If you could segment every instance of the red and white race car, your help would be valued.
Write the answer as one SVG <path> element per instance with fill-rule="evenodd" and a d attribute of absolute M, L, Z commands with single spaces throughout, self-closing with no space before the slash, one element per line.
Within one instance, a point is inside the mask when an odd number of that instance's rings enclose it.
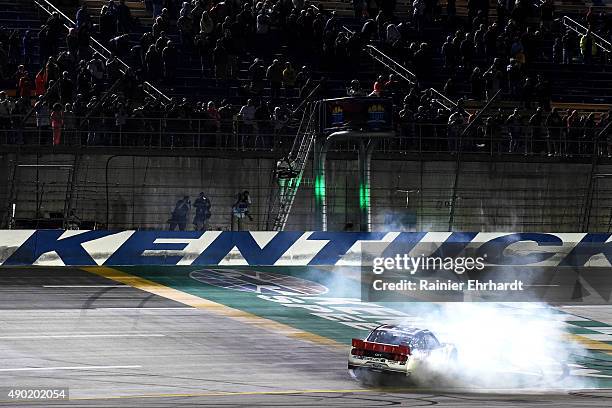
<path fill-rule="evenodd" d="M 394 373 L 408 376 L 412 376 L 420 370 L 431 370 L 432 366 L 443 367 L 457 359 L 457 351 L 453 345 L 439 342 L 435 335 L 430 330 L 403 326 L 386 324 L 373 329 L 364 340 L 358 339 L 352 339 L 352 347 L 348 357 L 348 368 L 354 377 L 360 378 L 364 372 Z"/>

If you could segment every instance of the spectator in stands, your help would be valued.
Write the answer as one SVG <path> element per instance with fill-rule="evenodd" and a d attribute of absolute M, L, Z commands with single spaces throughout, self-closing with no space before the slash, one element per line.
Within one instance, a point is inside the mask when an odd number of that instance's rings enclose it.
<path fill-rule="evenodd" d="M 444 67 L 452 71 L 454 69 L 456 60 L 456 52 L 455 47 L 453 43 L 453 37 L 449 35 L 446 39 L 445 43 L 443 44 L 441 49 L 444 60 Z"/>
<path fill-rule="evenodd" d="M 425 20 L 425 9 L 426 7 L 425 0 L 414 0 L 412 4 L 413 10 L 413 23 L 417 31 L 420 31 Z"/>
<path fill-rule="evenodd" d="M 30 30 L 26 30 L 23 35 L 21 42 L 21 50 L 22 58 L 21 62 L 26 65 L 29 65 L 33 63 L 32 57 L 34 54 L 34 41 L 32 37 L 32 33 Z"/>
<path fill-rule="evenodd" d="M 348 88 L 347 89 L 347 95 L 350 96 L 365 96 L 366 92 L 362 88 L 360 83 L 359 80 L 355 79 L 353 80 L 352 80 Z"/>
<path fill-rule="evenodd" d="M 218 112 L 220 120 L 220 130 L 221 136 L 228 140 L 230 135 L 232 135 L 233 131 L 234 115 L 236 114 L 233 107 L 227 100 L 223 100 L 220 107 Z M 217 145 L 222 147 L 222 144 Z"/>
<path fill-rule="evenodd" d="M 174 231 L 178 227 L 178 231 L 184 231 L 186 228 L 188 215 L 191 208 L 191 204 L 189 196 L 184 196 L 182 199 L 178 200 L 173 211 L 169 220 L 169 227 L 170 231 Z"/>
<path fill-rule="evenodd" d="M 482 74 L 479 67 L 475 67 L 470 77 L 472 98 L 477 101 L 482 100 L 483 95 L 484 83 Z"/>
<path fill-rule="evenodd" d="M 401 39 L 401 34 L 396 24 L 389 23 L 386 28 L 386 43 L 390 45 L 394 44 Z"/>
<path fill-rule="evenodd" d="M 261 140 L 261 146 L 266 147 L 271 146 L 269 138 L 272 132 L 271 121 L 272 112 L 271 103 L 267 102 L 260 101 L 258 105 L 255 110 L 255 120 L 257 124 L 258 130 L 255 141 L 255 145 L 257 148 L 257 142 Z"/>
<path fill-rule="evenodd" d="M 117 25 L 114 13 L 112 11 L 107 5 L 101 7 L 101 13 L 99 23 L 99 31 L 101 39 L 107 41 L 112 38 L 116 35 L 116 29 Z"/>
<path fill-rule="evenodd" d="M 183 49 L 189 49 L 193 46 L 194 30 L 194 23 L 192 15 L 186 8 L 189 3 L 185 2 L 181 11 L 180 16 L 177 22 L 177 27 L 179 31 L 180 35 L 180 44 Z"/>
<path fill-rule="evenodd" d="M 460 52 L 462 60 L 463 69 L 469 72 L 472 67 L 472 62 L 474 54 L 474 43 L 472 39 L 469 35 L 465 34 L 465 35 L 460 45 Z"/>
<path fill-rule="evenodd" d="M 562 63 L 563 59 L 563 45 L 562 40 L 560 37 L 556 37 L 553 44 L 552 53 L 552 61 L 554 64 L 558 64 Z"/>
<path fill-rule="evenodd" d="M 91 59 L 87 65 L 87 69 L 88 69 L 91 76 L 93 86 L 96 92 L 100 90 L 103 84 L 105 72 L 105 65 L 99 57 Z M 47 71 L 48 78 L 49 80 L 49 71 Z"/>
<path fill-rule="evenodd" d="M 120 33 L 128 33 L 132 29 L 133 23 L 133 19 L 130 8 L 125 4 L 125 0 L 119 0 L 119 4 L 117 7 L 116 15 L 117 17 L 117 31 Z"/>
<path fill-rule="evenodd" d="M 545 0 L 539 8 L 540 12 L 540 25 L 541 29 L 545 32 L 550 32 L 552 25 L 554 19 L 555 7 L 553 0 Z"/>
<path fill-rule="evenodd" d="M 596 141 L 596 126 L 595 113 L 590 112 L 586 117 L 583 123 L 583 139 L 581 145 L 581 153 L 583 154 L 590 155 L 594 153 L 599 155 L 599 149 L 594 150 L 594 145 Z"/>
<path fill-rule="evenodd" d="M 11 129 L 12 122 L 11 117 L 11 109 L 10 102 L 7 97 L 6 93 L 4 91 L 0 91 L 0 131 L 6 135 L 8 135 L 7 130 Z"/>
<path fill-rule="evenodd" d="M 372 91 L 369 96 L 372 96 L 381 97 L 384 91 L 384 85 L 386 81 L 385 80 L 383 75 L 379 75 L 377 80 L 374 84 L 372 90 Z"/>
<path fill-rule="evenodd" d="M 62 74 L 62 77 L 59 82 L 59 88 L 60 100 L 62 104 L 66 104 L 71 102 L 73 98 L 74 87 L 72 80 L 68 71 L 64 71 Z"/>
<path fill-rule="evenodd" d="M 512 114 L 508 116 L 505 123 L 507 127 L 508 137 L 508 148 L 507 152 L 512 153 L 516 152 L 518 147 L 519 142 L 522 140 L 522 119 L 520 114 L 518 108 L 515 108 Z"/>
<path fill-rule="evenodd" d="M 81 141 L 77 141 L 75 137 L 75 133 L 77 125 L 77 120 L 73 110 L 72 105 L 68 103 L 64 107 L 64 114 L 63 118 L 64 124 L 64 129 L 63 134 L 67 144 L 70 144 L 76 142 L 77 145 Z"/>
<path fill-rule="evenodd" d="M 296 72 L 292 66 L 291 62 L 287 61 L 285 65 L 284 69 L 282 73 L 282 80 L 283 86 L 285 90 L 285 97 L 292 97 L 292 92 L 295 87 L 296 83 Z"/>
<path fill-rule="evenodd" d="M 516 97 L 520 96 L 521 92 L 521 87 L 522 77 L 521 68 L 518 61 L 515 59 L 511 58 L 506 70 L 508 81 L 508 88 L 512 96 Z"/>
<path fill-rule="evenodd" d="M 127 124 L 128 114 L 126 107 L 123 102 L 119 102 L 116 106 L 114 115 L 115 117 L 115 133 L 119 138 L 119 145 L 123 145 L 124 140 L 122 140 L 123 134 L 123 130 Z M 133 140 L 127 140 L 127 144 L 132 144 Z"/>
<path fill-rule="evenodd" d="M 18 84 L 17 91 L 17 96 L 27 100 L 28 104 L 31 102 L 29 100 L 32 95 L 33 84 L 32 83 L 27 72 L 24 72 L 20 77 Z"/>
<path fill-rule="evenodd" d="M 47 79 L 46 75 L 46 71 L 44 67 L 40 69 L 35 78 L 35 90 L 36 96 L 40 96 L 45 94 L 46 92 Z"/>
<path fill-rule="evenodd" d="M 444 93 L 447 97 L 452 98 L 456 97 L 457 93 L 455 82 L 452 78 L 448 78 L 445 84 L 443 89 Z"/>
<path fill-rule="evenodd" d="M 590 28 L 580 39 L 580 50 L 584 64 L 591 64 L 593 55 L 597 54 L 597 48 L 595 43 L 593 40 Z"/>
<path fill-rule="evenodd" d="M 146 72 L 148 80 L 155 80 L 161 78 L 162 76 L 163 67 L 161 57 L 156 48 L 152 43 L 149 47 L 145 55 Z"/>
<path fill-rule="evenodd" d="M 253 99 L 248 99 L 247 104 L 242 107 L 239 112 L 238 115 L 241 121 L 240 132 L 242 136 L 241 144 L 243 149 L 247 147 L 248 143 L 248 135 L 258 132 L 257 128 L 257 124 L 255 120 L 255 113 L 256 107 Z"/>
<path fill-rule="evenodd" d="M 249 70 L 250 82 L 248 90 L 251 94 L 256 95 L 260 95 L 264 88 L 265 84 L 266 73 L 266 69 L 261 59 L 255 58 L 254 62 L 250 65 Z"/>
<path fill-rule="evenodd" d="M 213 60 L 215 68 L 215 76 L 217 80 L 224 80 L 227 78 L 228 66 L 228 54 L 226 49 L 221 38 L 216 43 L 213 53 Z"/>
<path fill-rule="evenodd" d="M 447 124 L 447 128 L 448 148 L 450 152 L 457 152 L 461 144 L 460 137 L 467 123 L 467 117 L 466 113 L 463 109 L 458 107 L 449 117 Z"/>
<path fill-rule="evenodd" d="M 50 124 L 50 113 L 47 104 L 44 99 L 44 95 L 40 95 L 34 107 L 36 116 L 36 125 L 38 130 L 38 134 L 39 144 L 46 144 L 45 142 L 48 131 Z"/>
<path fill-rule="evenodd" d="M 542 149 L 543 141 L 543 126 L 544 122 L 543 111 L 542 107 L 538 107 L 533 115 L 529 119 L 528 123 L 530 127 L 530 132 L 527 132 L 525 150 L 525 154 L 529 154 L 534 153 L 534 148 L 536 153 L 545 150 Z"/>
<path fill-rule="evenodd" d="M 173 42 L 169 40 L 165 46 L 162 51 L 162 58 L 164 79 L 169 82 L 173 79 L 175 75 L 175 71 L 177 56 L 177 51 L 175 47 Z"/>
<path fill-rule="evenodd" d="M 57 146 L 61 143 L 61 139 L 62 129 L 64 125 L 64 122 L 62 106 L 60 103 L 54 103 L 50 118 L 53 136 L 52 143 L 53 146 Z"/>
<path fill-rule="evenodd" d="M 575 38 L 571 30 L 567 29 L 565 33 L 562 37 L 563 57 L 563 64 L 570 64 L 573 62 L 573 58 L 575 45 Z"/>
<path fill-rule="evenodd" d="M 535 86 L 535 93 L 539 102 L 540 106 L 546 111 L 550 111 L 551 99 L 551 89 L 550 84 L 542 74 L 538 74 L 537 79 Z"/>
<path fill-rule="evenodd" d="M 267 69 L 266 73 L 266 77 L 270 83 L 271 91 L 271 95 L 272 99 L 276 99 L 280 97 L 280 91 L 282 86 L 283 76 L 283 69 L 281 64 L 278 59 L 274 59 L 271 65 Z"/>
<path fill-rule="evenodd" d="M 86 105 L 86 109 L 90 116 L 88 120 L 87 144 L 94 146 L 99 144 L 101 140 L 100 135 L 100 131 L 102 127 L 102 123 L 100 111 L 100 103 L 97 96 L 92 96 L 90 100 Z"/>
<path fill-rule="evenodd" d="M 199 21 L 200 26 L 200 30 L 203 34 L 207 36 L 213 33 L 215 24 L 208 11 L 204 11 L 201 16 L 200 23 Z"/>
<path fill-rule="evenodd" d="M 205 195 L 202 191 L 194 202 L 195 214 L 193 221 L 194 229 L 197 231 L 206 231 L 208 228 L 208 221 L 211 217 L 211 202 Z"/>
<path fill-rule="evenodd" d="M 81 29 L 83 27 L 89 28 L 92 24 L 90 15 L 87 7 L 87 3 L 85 1 L 78 10 L 76 14 L 76 27 L 77 29 Z"/>
<path fill-rule="evenodd" d="M 414 121 L 414 113 L 411 109 L 410 104 L 406 100 L 398 114 L 399 121 L 398 122 L 399 138 L 398 143 L 398 147 L 401 151 L 405 151 L 413 147 L 414 143 L 415 128 Z"/>
<path fill-rule="evenodd" d="M 606 147 L 603 154 L 607 154 L 608 157 L 612 157 L 612 132 L 607 127 L 610 122 L 610 111 L 601 114 L 597 126 L 597 137 L 599 137 L 602 142 L 606 144 Z"/>
<path fill-rule="evenodd" d="M 274 136 L 274 146 L 277 150 L 283 146 L 282 133 L 286 126 L 288 122 L 290 117 L 290 113 L 286 107 L 277 106 L 274 109 L 272 116 L 272 120 Z"/>

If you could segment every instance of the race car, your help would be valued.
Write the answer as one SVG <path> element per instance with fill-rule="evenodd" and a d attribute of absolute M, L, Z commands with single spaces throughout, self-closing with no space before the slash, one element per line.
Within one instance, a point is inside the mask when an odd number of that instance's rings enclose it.
<path fill-rule="evenodd" d="M 457 351 L 454 345 L 440 342 L 432 332 L 426 329 L 411 327 L 385 324 L 377 327 L 369 333 L 365 339 L 352 339 L 352 346 L 348 358 L 348 368 L 352 375 L 358 378 L 365 372 L 375 372 L 397 374 L 408 376 L 413 376 L 421 370 L 431 370 L 436 367 L 449 367 L 457 357 Z"/>

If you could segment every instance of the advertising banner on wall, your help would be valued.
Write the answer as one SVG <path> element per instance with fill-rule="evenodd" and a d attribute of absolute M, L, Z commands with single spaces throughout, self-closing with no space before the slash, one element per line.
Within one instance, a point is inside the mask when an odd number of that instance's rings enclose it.
<path fill-rule="evenodd" d="M 0 230 L 0 264 L 4 266 L 119 266 L 132 265 L 277 266 L 296 267 L 319 266 L 352 268 L 361 281 L 363 300 L 379 302 L 408 301 L 532 301 L 610 303 L 612 293 L 612 234 L 594 233 L 492 233 L 440 232 L 250 232 L 144 231 Z"/>
<path fill-rule="evenodd" d="M 374 131 L 379 131 L 390 130 L 392 127 L 393 109 L 392 100 L 387 98 L 361 98 L 348 97 L 344 98 L 329 99 L 324 101 L 324 118 L 321 131 L 351 130 Z"/>

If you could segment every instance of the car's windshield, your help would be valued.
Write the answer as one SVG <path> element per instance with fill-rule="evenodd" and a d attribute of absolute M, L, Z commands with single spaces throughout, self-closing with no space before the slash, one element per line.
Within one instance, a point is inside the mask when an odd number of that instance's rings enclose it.
<path fill-rule="evenodd" d="M 414 340 L 413 336 L 404 332 L 391 330 L 375 330 L 367 337 L 366 341 L 380 343 L 396 345 L 405 345 L 411 347 Z"/>

